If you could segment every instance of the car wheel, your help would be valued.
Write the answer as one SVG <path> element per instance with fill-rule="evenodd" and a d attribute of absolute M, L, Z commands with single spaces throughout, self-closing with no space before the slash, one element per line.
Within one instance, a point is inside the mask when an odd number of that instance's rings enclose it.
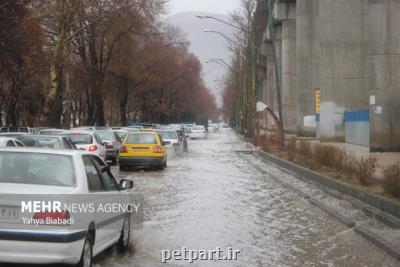
<path fill-rule="evenodd" d="M 167 166 L 167 161 L 166 159 L 163 165 L 163 168 L 166 168 Z"/>
<path fill-rule="evenodd" d="M 125 171 L 126 169 L 126 167 L 120 164 L 119 167 L 120 172 L 121 171 Z"/>
<path fill-rule="evenodd" d="M 123 229 L 122 229 L 120 238 L 117 244 L 117 249 L 119 253 L 124 253 L 128 251 L 130 242 L 130 217 L 129 215 L 124 219 Z"/>
<path fill-rule="evenodd" d="M 93 241 L 91 235 L 87 235 L 85 240 L 81 257 L 80 261 L 77 266 L 78 267 L 92 267 L 93 251 Z"/>

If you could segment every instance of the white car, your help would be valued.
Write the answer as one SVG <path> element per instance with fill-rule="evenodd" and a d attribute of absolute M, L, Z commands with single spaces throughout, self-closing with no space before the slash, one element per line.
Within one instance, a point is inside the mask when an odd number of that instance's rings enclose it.
<path fill-rule="evenodd" d="M 71 130 L 73 131 L 68 131 L 63 133 L 64 136 L 68 136 L 72 142 L 73 143 L 74 143 L 78 150 L 83 150 L 91 152 L 96 154 L 101 158 L 105 160 L 106 160 L 107 154 L 106 149 L 100 138 L 96 133 L 91 131 L 77 130 Z"/>
<path fill-rule="evenodd" d="M 85 151 L 71 150 L 57 150 L 30 148 L 1 148 L 0 153 L 0 204 L 0 262 L 23 264 L 72 264 L 85 267 L 92 267 L 92 258 L 107 248 L 115 244 L 120 252 L 127 252 L 129 245 L 132 213 L 125 211 L 121 208 L 108 212 L 100 211 L 99 207 L 108 203 L 128 206 L 131 202 L 129 194 L 126 190 L 133 187 L 133 181 L 122 180 L 118 183 L 105 162 L 96 155 Z M 89 206 L 86 210 L 77 207 L 83 203 Z"/>
<path fill-rule="evenodd" d="M 199 126 L 193 126 L 189 135 L 190 137 L 190 139 L 207 139 L 207 133 L 205 127 L 201 125 L 197 125 Z"/>
<path fill-rule="evenodd" d="M 183 140 L 180 139 L 177 132 L 174 130 L 161 130 L 157 132 L 160 134 L 160 135 L 164 143 L 164 145 L 167 149 L 168 153 L 172 152 L 178 154 L 180 154 L 183 150 L 184 149 Z"/>
<path fill-rule="evenodd" d="M 0 147 L 24 147 L 25 145 L 19 141 L 13 138 L 9 137 L 0 137 Z"/>

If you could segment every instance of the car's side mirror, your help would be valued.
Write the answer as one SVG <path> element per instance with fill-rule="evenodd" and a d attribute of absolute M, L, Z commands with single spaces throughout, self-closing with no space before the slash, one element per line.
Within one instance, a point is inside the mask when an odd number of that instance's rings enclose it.
<path fill-rule="evenodd" d="M 121 190 L 123 190 L 132 189 L 134 186 L 134 182 L 129 180 L 121 179 L 123 180 L 120 180 L 119 186 Z"/>

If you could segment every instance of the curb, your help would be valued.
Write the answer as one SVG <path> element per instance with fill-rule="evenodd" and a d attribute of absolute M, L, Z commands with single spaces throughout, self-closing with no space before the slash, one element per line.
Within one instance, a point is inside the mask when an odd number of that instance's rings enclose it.
<path fill-rule="evenodd" d="M 327 213 L 334 217 L 344 224 L 350 228 L 352 228 L 356 226 L 356 223 L 335 210 L 325 205 L 317 200 L 313 198 L 310 198 L 309 201 L 312 204 L 323 210 Z"/>
<path fill-rule="evenodd" d="M 399 219 L 400 219 L 400 204 L 393 201 L 380 196 L 369 193 L 362 190 L 353 186 L 313 171 L 293 163 L 287 161 L 262 151 L 258 150 L 255 153 L 255 154 L 266 160 L 270 161 L 294 172 L 308 179 L 312 180 L 329 188 L 350 196 L 367 204 L 377 209 L 385 212 Z"/>
<path fill-rule="evenodd" d="M 262 159 L 267 160 L 286 168 L 303 176 L 302 178 L 309 178 L 329 188 L 328 190 L 334 189 L 339 192 L 350 196 L 356 199 L 356 201 L 366 202 L 359 196 L 367 195 L 370 200 L 376 201 L 375 205 L 370 205 L 382 211 L 381 207 L 385 207 L 395 205 L 400 209 L 400 205 L 389 200 L 371 194 L 363 191 L 350 185 L 345 184 L 339 181 L 336 181 L 331 178 L 312 171 L 300 166 L 276 157 L 259 150 L 254 153 L 262 158 Z M 397 260 L 400 261 L 400 247 L 394 244 L 389 240 L 382 237 L 378 234 L 361 225 L 357 225 L 354 221 L 348 218 L 339 212 L 306 194 L 300 190 L 272 175 L 273 178 L 280 181 L 284 186 L 291 189 L 305 198 L 312 204 L 318 207 L 344 224 L 350 228 L 354 228 L 354 231 L 365 239 Z M 374 213 L 375 218 L 384 220 L 388 217 L 382 212 L 380 213 Z M 399 218 L 395 213 L 388 212 L 389 214 Z M 393 226 L 397 226 L 397 224 L 388 220 L 389 224 L 392 222 Z M 365 211 L 371 212 L 361 207 Z M 389 202 L 387 203 L 379 203 L 381 202 Z M 356 192 L 356 195 L 351 193 Z M 335 185 L 331 187 L 330 185 Z"/>
<path fill-rule="evenodd" d="M 379 248 L 384 251 L 391 256 L 400 261 L 400 248 L 391 242 L 383 238 L 376 233 L 375 233 L 371 231 L 365 227 L 361 226 L 356 226 L 354 230 L 355 232 L 359 234 L 367 240 L 372 243 Z"/>

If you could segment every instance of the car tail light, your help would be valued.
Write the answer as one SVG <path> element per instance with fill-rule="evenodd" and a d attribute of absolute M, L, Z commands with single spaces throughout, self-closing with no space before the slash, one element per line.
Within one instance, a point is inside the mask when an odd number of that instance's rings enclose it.
<path fill-rule="evenodd" d="M 97 150 L 97 146 L 95 145 L 93 145 L 89 147 L 89 151 L 96 151 Z"/>
<path fill-rule="evenodd" d="M 105 146 L 106 149 L 113 149 L 113 144 L 106 143 Z"/>
<path fill-rule="evenodd" d="M 160 146 L 155 146 L 154 149 L 154 153 L 162 153 L 162 150 Z"/>
<path fill-rule="evenodd" d="M 120 152 L 123 153 L 127 153 L 128 151 L 127 147 L 126 146 L 122 146 L 120 149 Z"/>
<path fill-rule="evenodd" d="M 55 220 L 59 219 L 62 220 L 66 220 L 70 219 L 70 215 L 68 211 L 64 211 L 62 212 L 41 212 L 35 213 L 33 218 L 38 220 L 42 220 L 46 221 L 48 219 Z"/>

